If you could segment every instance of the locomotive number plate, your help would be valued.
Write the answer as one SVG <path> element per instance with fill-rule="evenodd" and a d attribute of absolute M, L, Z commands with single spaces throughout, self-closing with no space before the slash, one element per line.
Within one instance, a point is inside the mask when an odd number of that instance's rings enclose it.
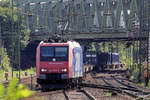
<path fill-rule="evenodd" d="M 39 78 L 42 79 L 46 79 L 46 75 L 44 74 L 40 74 Z"/>
<path fill-rule="evenodd" d="M 62 74 L 61 77 L 61 79 L 65 79 L 68 78 L 68 74 Z"/>

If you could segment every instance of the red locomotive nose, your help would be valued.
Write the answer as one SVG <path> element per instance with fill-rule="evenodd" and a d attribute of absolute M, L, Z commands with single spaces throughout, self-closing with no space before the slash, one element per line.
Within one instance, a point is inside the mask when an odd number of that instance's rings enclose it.
<path fill-rule="evenodd" d="M 68 70 L 68 62 L 62 61 L 63 62 L 57 61 L 53 62 L 53 61 L 49 62 L 40 62 L 40 70 L 41 68 L 40 72 L 43 73 L 66 73 Z"/>
<path fill-rule="evenodd" d="M 37 50 L 36 60 L 37 76 L 37 83 L 41 84 L 46 83 L 60 81 L 56 83 L 58 83 L 62 80 L 64 84 L 64 81 L 68 82 L 70 80 L 74 78 L 74 79 L 78 79 L 83 77 L 83 72 L 82 67 L 83 63 L 82 56 L 82 49 L 79 43 L 73 41 L 69 41 L 66 43 L 55 43 L 41 42 L 38 47 Z"/>

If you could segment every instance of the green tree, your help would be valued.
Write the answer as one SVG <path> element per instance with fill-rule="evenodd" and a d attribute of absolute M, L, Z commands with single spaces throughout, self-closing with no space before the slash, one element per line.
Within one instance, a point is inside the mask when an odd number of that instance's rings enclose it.
<path fill-rule="evenodd" d="M 0 71 L 4 71 L 8 72 L 10 69 L 10 60 L 8 56 L 7 52 L 5 48 L 0 48 L 0 52 L 1 50 L 0 54 L 2 59 L 2 64 L 0 66 Z"/>
<path fill-rule="evenodd" d="M 26 87 L 22 84 L 19 84 L 18 86 L 18 80 L 16 79 L 12 79 L 14 80 L 11 80 L 7 88 L 5 88 L 3 84 L 0 84 L 0 100 L 20 100 L 20 99 L 28 97 L 34 93 L 32 92 Z"/>
<path fill-rule="evenodd" d="M 22 50 L 26 47 L 29 42 L 30 31 L 26 29 L 25 25 L 25 21 L 24 16 L 21 15 L 21 10 L 15 6 L 13 6 L 13 17 L 12 14 L 12 7 L 11 0 L 3 0 L 1 1 L 0 2 L 0 24 L 1 28 L 0 32 L 2 32 L 2 39 L 4 43 L 4 46 L 7 50 L 9 57 L 10 58 L 12 62 L 17 61 L 17 62 L 14 63 L 17 65 L 18 65 L 18 59 L 19 54 L 20 50 Z M 17 49 L 20 48 L 22 49 Z"/>

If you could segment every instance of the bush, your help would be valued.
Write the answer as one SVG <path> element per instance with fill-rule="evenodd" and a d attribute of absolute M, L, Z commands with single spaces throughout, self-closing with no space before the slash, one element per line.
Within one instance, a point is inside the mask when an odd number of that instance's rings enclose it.
<path fill-rule="evenodd" d="M 32 92 L 26 87 L 22 84 L 18 84 L 17 85 L 18 81 L 17 79 L 12 79 L 14 80 L 11 80 L 7 88 L 5 89 L 4 85 L 2 84 L 0 84 L 0 96 L 1 100 L 20 100 L 20 99 L 28 97 L 34 93 Z"/>

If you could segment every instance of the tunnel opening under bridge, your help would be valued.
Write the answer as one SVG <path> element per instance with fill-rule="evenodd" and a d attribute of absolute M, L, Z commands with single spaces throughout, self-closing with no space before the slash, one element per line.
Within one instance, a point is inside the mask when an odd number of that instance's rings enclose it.
<path fill-rule="evenodd" d="M 41 41 L 39 40 L 35 40 L 33 41 L 32 41 L 26 46 L 24 50 L 21 51 L 21 69 L 25 70 L 26 69 L 33 67 L 37 66 L 36 65 L 36 49 L 38 45 Z"/>

